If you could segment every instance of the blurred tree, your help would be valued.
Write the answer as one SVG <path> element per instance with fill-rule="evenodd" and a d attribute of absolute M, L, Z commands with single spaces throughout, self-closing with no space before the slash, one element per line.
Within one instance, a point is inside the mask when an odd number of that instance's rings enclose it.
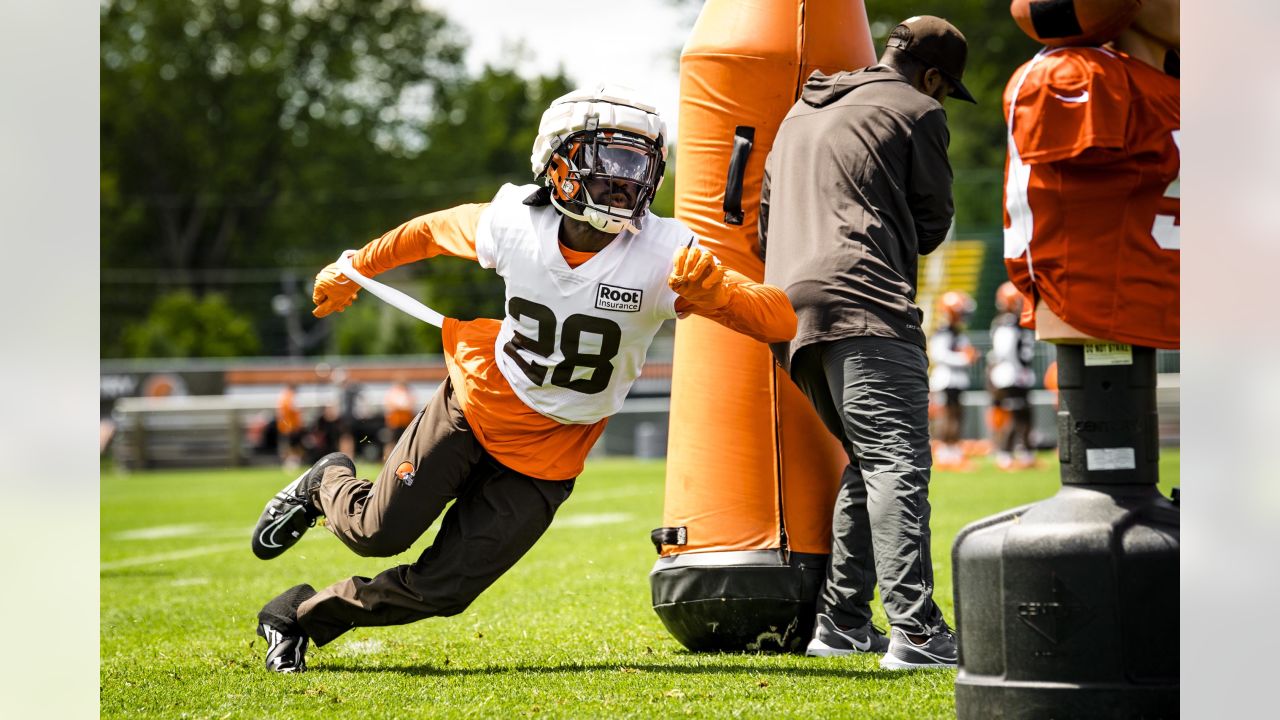
<path fill-rule="evenodd" d="M 334 340 L 332 351 L 343 356 L 368 356 L 439 353 L 441 344 L 439 330 L 373 298 L 364 299 L 363 293 L 362 299 L 334 318 Z"/>
<path fill-rule="evenodd" d="M 135 357 L 189 358 L 194 357 L 229 357 L 258 354 L 260 348 L 259 341 L 248 318 L 234 311 L 221 294 L 212 293 L 198 299 L 189 291 L 177 291 L 160 297 L 145 320 L 125 326 L 123 334 L 123 343 L 129 355 Z"/>
<path fill-rule="evenodd" d="M 569 88 L 562 75 L 525 81 L 510 70 L 488 69 L 476 80 L 465 78 L 461 64 L 465 37 L 439 14 L 416 0 L 293 2 L 286 0 L 106 0 L 101 7 L 101 223 L 104 284 L 101 327 L 103 356 L 128 354 L 120 330 L 165 288 L 228 289 L 228 301 L 253 317 L 274 354 L 285 350 L 283 321 L 271 313 L 271 299 L 279 289 L 268 274 L 278 267 L 316 271 L 347 247 L 356 247 L 407 218 L 464 201 L 488 200 L 502 181 L 528 182 L 528 154 L 537 120 L 547 101 Z M 484 297 L 484 284 L 470 283 L 469 293 Z M 463 293 L 456 310 L 474 302 Z M 431 267 L 407 272 L 431 277 Z"/>
<path fill-rule="evenodd" d="M 364 178 L 379 158 L 369 148 L 387 151 L 423 145 L 420 126 L 441 86 L 459 77 L 462 51 L 442 17 L 413 0 L 333 0 L 316 4 L 265 0 L 118 0 L 103 3 L 101 52 L 102 134 L 104 262 L 114 266 L 146 257 L 200 287 L 199 269 L 238 263 L 270 263 L 281 244 L 305 244 L 305 238 L 278 238 L 260 243 L 263 223 L 284 189 L 322 171 L 317 166 L 343 167 L 349 179 Z"/>
<path fill-rule="evenodd" d="M 150 273 L 167 284 L 201 293 L 223 279 L 222 269 L 279 266 L 313 253 L 297 252 L 317 243 L 306 223 L 290 223 L 290 218 L 326 217 L 331 227 L 372 225 L 359 208 L 332 201 L 320 208 L 299 202 L 319 187 L 349 198 L 376 177 L 381 155 L 423 144 L 421 126 L 440 87 L 459 78 L 462 48 L 443 17 L 412 0 L 330 0 L 314 3 L 262 0 L 108 0 L 101 5 L 102 261 L 105 269 L 128 269 L 134 276 Z M 105 355 L 126 350 L 116 341 L 122 323 L 161 286 L 156 282 L 130 303 L 104 303 L 101 327 Z M 229 299 L 263 324 L 279 321 L 270 314 L 271 284 L 239 285 Z"/>

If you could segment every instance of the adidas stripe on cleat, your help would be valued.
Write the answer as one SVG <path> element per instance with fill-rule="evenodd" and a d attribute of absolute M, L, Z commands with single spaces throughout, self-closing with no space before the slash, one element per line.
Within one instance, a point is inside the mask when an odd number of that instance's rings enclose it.
<path fill-rule="evenodd" d="M 355 473 L 355 466 L 351 459 L 342 453 L 330 453 L 322 458 L 274 496 L 266 505 L 254 529 L 251 544 L 254 555 L 263 560 L 275 558 L 294 545 L 323 513 L 310 500 L 311 495 L 322 479 L 324 470 L 333 465 L 343 465 Z"/>

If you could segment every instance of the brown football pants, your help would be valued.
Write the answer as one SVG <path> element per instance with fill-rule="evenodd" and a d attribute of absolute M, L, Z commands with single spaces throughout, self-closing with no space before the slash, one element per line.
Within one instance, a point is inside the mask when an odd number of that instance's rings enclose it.
<path fill-rule="evenodd" d="M 481 447 L 458 406 L 450 380 L 445 380 L 422 412 L 408 425 L 374 483 L 356 478 L 345 466 L 327 467 L 315 502 L 325 512 L 327 527 L 358 555 L 384 557 L 398 554 L 409 548 L 429 527 L 452 500 L 431 546 L 412 564 L 393 567 L 372 578 L 352 577 L 323 589 L 298 607 L 298 622 L 316 645 L 324 645 L 351 628 L 404 624 L 428 617 L 457 615 L 531 548 L 550 524 L 558 507 L 568 498 L 575 482 L 538 480 L 503 467 Z"/>

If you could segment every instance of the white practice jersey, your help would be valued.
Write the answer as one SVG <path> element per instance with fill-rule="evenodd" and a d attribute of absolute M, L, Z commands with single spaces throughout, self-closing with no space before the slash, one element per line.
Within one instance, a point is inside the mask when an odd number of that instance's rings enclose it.
<path fill-rule="evenodd" d="M 953 332 L 950 328 L 944 327 L 936 332 L 929 340 L 928 353 L 932 368 L 929 379 L 929 387 L 931 391 L 956 390 L 964 390 L 969 388 L 969 368 L 971 360 L 966 350 L 972 346 L 966 334 Z"/>
<path fill-rule="evenodd" d="M 998 389 L 1015 388 L 1031 388 L 1035 383 L 1035 373 L 1032 367 L 1035 349 L 1034 331 L 1019 326 L 1017 318 L 1011 314 L 1002 314 L 993 322 L 991 333 L 992 348 L 988 355 L 988 375 L 991 386 Z"/>
<path fill-rule="evenodd" d="M 694 240 L 694 234 L 682 222 L 646 213 L 639 232 L 624 230 L 612 243 L 575 269 L 569 267 L 559 248 L 558 233 L 562 217 L 553 206 L 530 207 L 522 202 L 538 189 L 535 185 L 504 185 L 481 217 L 476 238 L 476 251 L 481 266 L 494 269 L 505 279 L 506 311 L 495 347 L 498 368 L 524 404 L 562 423 L 588 424 L 616 414 L 642 369 L 647 350 L 663 321 L 676 317 L 676 293 L 667 285 L 676 249 Z"/>

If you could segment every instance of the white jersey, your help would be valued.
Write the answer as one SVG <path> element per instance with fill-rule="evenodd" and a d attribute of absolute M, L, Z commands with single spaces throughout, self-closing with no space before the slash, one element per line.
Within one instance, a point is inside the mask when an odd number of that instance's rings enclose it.
<path fill-rule="evenodd" d="M 497 367 L 519 398 L 531 408 L 562 423 L 588 424 L 616 414 L 641 371 L 649 345 L 663 322 L 676 316 L 676 294 L 667 284 L 676 250 L 695 238 L 682 222 L 646 213 L 639 231 L 623 230 L 612 243 L 575 269 L 569 267 L 559 248 L 558 233 L 562 217 L 553 206 L 526 206 L 523 201 L 538 189 L 535 185 L 516 186 L 504 184 L 481 217 L 476 238 L 476 251 L 481 266 L 494 269 L 505 279 L 506 311 L 495 346 Z"/>
<path fill-rule="evenodd" d="M 1031 388 L 1035 383 L 1035 373 L 1032 367 L 1035 341 L 1034 331 L 1020 327 L 1016 317 L 1011 314 L 1001 314 L 993 323 L 991 333 L 992 348 L 988 356 L 989 380 L 992 386 L 997 389 L 1016 388 Z"/>
<path fill-rule="evenodd" d="M 964 390 L 969 388 L 969 368 L 971 360 L 966 350 L 972 346 L 966 334 L 953 332 L 950 328 L 944 327 L 936 332 L 929 341 L 928 354 L 933 367 L 929 379 L 929 387 L 931 391 L 956 390 Z"/>

